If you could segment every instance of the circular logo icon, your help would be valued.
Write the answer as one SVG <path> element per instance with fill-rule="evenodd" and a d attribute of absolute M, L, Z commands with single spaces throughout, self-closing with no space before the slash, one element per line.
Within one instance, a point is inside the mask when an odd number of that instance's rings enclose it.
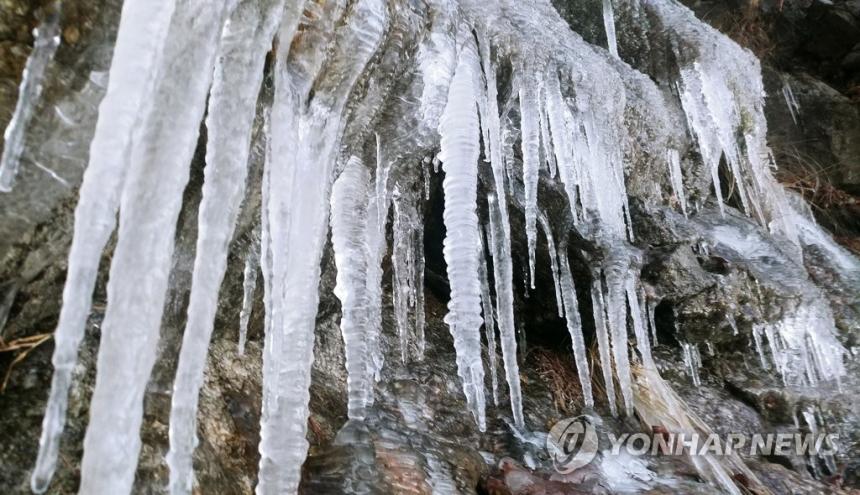
<path fill-rule="evenodd" d="M 553 461 L 555 469 L 562 474 L 568 474 L 590 463 L 594 458 L 598 450 L 598 438 L 594 428 L 585 416 L 573 418 L 567 418 L 555 424 L 550 431 L 547 440 L 547 450 Z"/>

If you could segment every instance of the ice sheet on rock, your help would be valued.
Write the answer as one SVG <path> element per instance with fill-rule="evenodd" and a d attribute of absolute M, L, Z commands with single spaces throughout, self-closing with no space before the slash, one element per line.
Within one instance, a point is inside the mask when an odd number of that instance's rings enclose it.
<path fill-rule="evenodd" d="M 821 381 L 839 381 L 845 374 L 844 358 L 845 350 L 836 338 L 836 328 L 832 311 L 822 291 L 811 282 L 803 266 L 797 262 L 787 248 L 770 239 L 753 225 L 736 216 L 728 216 L 724 219 L 715 218 L 711 215 L 701 215 L 697 220 L 709 237 L 713 246 L 712 251 L 734 263 L 747 267 L 759 283 L 767 285 L 776 292 L 777 302 L 783 308 L 780 317 L 776 320 L 762 322 L 760 330 L 754 330 L 754 337 L 762 331 L 766 336 L 776 370 L 784 377 L 786 383 L 814 385 Z"/>
<path fill-rule="evenodd" d="M 272 160 L 270 164 L 268 202 L 263 208 L 268 220 L 272 258 L 272 331 L 266 338 L 263 357 L 263 405 L 261 428 L 259 481 L 255 491 L 259 494 L 295 493 L 298 488 L 302 464 L 307 454 L 308 443 L 306 439 L 311 365 L 313 357 L 313 334 L 319 299 L 320 262 L 326 236 L 331 188 L 347 100 L 357 80 L 376 51 L 387 25 L 387 9 L 383 0 L 363 0 L 345 5 L 341 3 L 311 3 L 306 6 L 302 36 L 291 42 L 294 27 L 289 25 L 286 35 L 282 35 L 275 72 L 275 99 L 272 111 Z M 328 40 L 337 41 L 329 51 Z M 284 19 L 291 21 L 289 8 Z M 291 49 L 295 57 L 286 58 Z"/>
<path fill-rule="evenodd" d="M 480 244 L 477 211 L 477 168 L 480 151 L 480 131 L 474 81 L 478 76 L 478 57 L 474 43 L 465 34 L 461 40 L 458 64 L 449 91 L 447 104 L 440 123 L 441 145 L 440 157 L 446 175 L 443 184 L 445 195 L 444 221 L 446 229 L 444 252 L 451 292 L 451 299 L 448 306 L 449 311 L 445 318 L 454 339 L 458 368 L 468 405 L 481 431 L 485 429 L 484 369 L 481 354 L 480 328 L 483 323 L 481 312 L 478 248 Z"/>
<path fill-rule="evenodd" d="M 45 78 L 45 72 L 52 61 L 60 42 L 61 31 L 60 20 L 62 3 L 57 0 L 54 4 L 54 11 L 49 13 L 34 31 L 34 46 L 27 60 L 22 77 L 15 109 L 4 133 L 4 146 L 2 156 L 0 156 L 0 192 L 11 192 L 20 165 L 26 142 L 26 132 L 39 104 Z"/>
<path fill-rule="evenodd" d="M 170 492 L 177 495 L 191 493 L 193 480 L 192 456 L 196 443 L 196 421 L 198 397 L 207 360 L 207 352 L 213 329 L 220 288 L 226 268 L 228 249 L 245 190 L 252 128 L 256 112 L 257 99 L 262 81 L 265 58 L 284 9 L 284 0 L 268 0 L 261 2 L 247 0 L 240 3 L 224 25 L 208 103 L 206 164 L 201 203 L 199 207 L 197 246 L 187 320 L 177 367 L 171 406 L 170 431 L 171 446 L 166 458 L 171 471 Z M 252 248 L 246 257 L 243 306 L 240 318 L 240 353 L 244 352 L 245 338 L 257 271 L 257 252 Z"/>
<path fill-rule="evenodd" d="M 341 302 L 341 332 L 344 340 L 347 374 L 348 402 L 348 415 L 350 419 L 363 419 L 373 388 L 373 365 L 369 360 L 367 337 L 368 313 L 366 284 L 367 266 L 365 235 L 367 220 L 367 201 L 370 179 L 368 171 L 359 158 L 352 156 L 333 187 L 331 203 L 331 219 L 332 241 L 337 269 L 337 280 L 334 292 Z"/>
<path fill-rule="evenodd" d="M 84 442 L 80 492 L 85 493 L 130 493 L 140 447 L 139 430 L 143 414 L 143 396 L 156 355 L 162 315 L 172 261 L 175 230 L 199 129 L 198 124 L 203 117 L 220 35 L 228 11 L 227 2 L 190 1 L 178 5 L 172 19 L 164 49 L 162 70 L 156 82 L 153 101 L 135 138 L 127 177 L 122 196 L 117 244 L 113 255 L 108 286 L 108 303 L 102 327 L 96 383 L 90 407 L 90 420 Z"/>
<path fill-rule="evenodd" d="M 141 114 L 145 113 L 159 69 L 159 63 L 174 5 L 173 0 L 128 0 L 123 6 L 107 91 L 99 107 L 99 117 L 90 147 L 90 161 L 83 178 L 75 213 L 74 235 L 70 251 L 61 312 L 54 336 L 55 347 L 52 361 L 54 368 L 50 394 L 44 417 L 38 458 L 31 479 L 31 486 L 34 492 L 40 493 L 46 490 L 55 469 L 60 437 L 64 428 L 69 389 L 90 306 L 101 254 L 115 226 L 115 216 L 119 205 L 133 130 Z"/>

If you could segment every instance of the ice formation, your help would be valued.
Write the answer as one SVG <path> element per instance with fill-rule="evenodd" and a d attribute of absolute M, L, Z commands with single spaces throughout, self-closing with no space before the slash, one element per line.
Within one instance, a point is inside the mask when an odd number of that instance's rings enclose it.
<path fill-rule="evenodd" d="M 593 319 L 603 386 L 612 415 L 643 413 L 643 389 L 674 411 L 681 402 L 659 376 L 650 348 L 656 344 L 655 297 L 640 279 L 642 256 L 634 244 L 626 161 L 646 120 L 630 123 L 630 107 L 647 106 L 663 116 L 674 103 L 714 184 L 720 216 L 688 206 L 683 174 L 695 159 L 680 160 L 680 137 L 659 135 L 645 153 L 668 177 L 677 206 L 712 249 L 774 287 L 785 309 L 779 319 L 753 325 L 752 337 L 763 367 L 771 363 L 786 382 L 813 385 L 844 375 L 843 349 L 833 335 L 834 317 L 823 294 L 808 280 L 799 255 L 803 245 L 823 249 L 847 272 L 857 271 L 855 259 L 839 250 L 771 176 L 758 62 L 672 0 L 602 1 L 609 53 L 594 49 L 568 27 L 547 1 L 432 0 L 423 15 L 384 0 L 309 2 L 294 0 L 187 1 L 125 0 L 110 77 L 75 215 L 75 230 L 54 357 L 55 371 L 32 485 L 35 492 L 46 490 L 55 466 L 73 368 L 88 315 L 100 257 L 120 215 L 82 473 L 81 493 L 130 493 L 139 450 L 143 394 L 154 363 L 178 217 L 201 118 L 206 114 L 208 141 L 191 294 L 173 395 L 168 458 L 171 493 L 192 493 L 197 402 L 227 257 L 248 175 L 249 148 L 255 116 L 263 113 L 266 154 L 260 189 L 259 242 L 244 255 L 244 298 L 240 318 L 241 350 L 244 345 L 258 268 L 263 276 L 264 328 L 263 387 L 258 494 L 297 493 L 305 454 L 310 382 L 322 258 L 329 228 L 337 271 L 335 294 L 341 302 L 350 419 L 364 419 L 383 369 L 383 269 L 390 223 L 394 318 L 402 363 L 424 354 L 424 203 L 431 195 L 431 167 L 444 170 L 444 255 L 451 295 L 445 320 L 453 337 L 458 374 L 470 413 L 481 430 L 487 426 L 482 326 L 494 403 L 502 402 L 495 351 L 500 346 L 512 421 L 516 430 L 525 430 L 514 307 L 513 241 L 512 207 L 522 211 L 527 258 L 527 289 L 535 287 L 538 227 L 546 237 L 560 324 L 567 325 L 586 407 L 595 404 L 582 317 Z M 632 10 L 649 10 L 676 42 L 677 72 L 665 86 L 677 88 L 677 102 L 665 96 L 651 79 L 618 60 L 619 51 L 640 30 L 616 29 Z M 719 166 L 724 157 L 744 212 L 760 226 L 735 215 L 722 194 Z M 739 490 L 717 462 L 707 457 L 696 465 L 705 478 L 736 494 Z M 587 276 L 575 280 L 573 234 L 578 244 L 589 245 Z M 258 101 L 266 56 L 272 53 L 273 101 Z M 685 362 L 698 385 L 699 352 L 692 344 L 683 344 Z M 651 418 L 686 430 L 702 428 L 690 419 Z M 591 300 L 592 315 L 582 315 L 576 285 Z M 510 80 L 504 93 L 495 74 L 501 67 Z M 782 247 L 766 238 L 760 227 L 769 229 Z"/>
<path fill-rule="evenodd" d="M 0 192 L 8 192 L 12 189 L 20 164 L 25 147 L 25 141 L 27 128 L 31 121 L 40 98 L 46 71 L 53 59 L 60 42 L 60 17 L 62 4 L 57 0 L 54 8 L 34 31 L 34 45 L 25 67 L 19 90 L 18 100 L 12 117 L 4 133 L 4 147 L 0 162 Z"/>

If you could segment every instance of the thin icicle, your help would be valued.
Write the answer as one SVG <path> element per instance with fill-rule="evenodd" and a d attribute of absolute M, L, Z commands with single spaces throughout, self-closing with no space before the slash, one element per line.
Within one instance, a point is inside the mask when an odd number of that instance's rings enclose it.
<path fill-rule="evenodd" d="M 511 239 L 505 187 L 506 167 L 503 157 L 501 126 L 497 98 L 496 76 L 491 58 L 489 42 L 481 36 L 481 61 L 487 86 L 486 120 L 489 124 L 490 148 L 490 161 L 493 174 L 493 187 L 496 193 L 491 193 L 487 196 L 489 215 L 489 251 L 493 259 L 493 274 L 496 296 L 496 312 L 500 343 L 514 422 L 518 428 L 524 428 L 525 424 L 522 409 L 522 397 L 517 356 L 517 344 L 513 305 L 513 272 L 511 256 Z"/>
<path fill-rule="evenodd" d="M 367 209 L 367 226 L 365 235 L 367 244 L 367 280 L 366 284 L 368 295 L 368 348 L 373 366 L 373 374 L 376 381 L 380 380 L 384 359 L 380 341 L 382 326 L 382 282 L 383 272 L 382 263 L 388 248 L 386 237 L 386 221 L 391 202 L 386 199 L 381 201 L 375 194 L 369 197 Z M 382 172 L 382 160 L 378 158 L 376 172 L 377 178 Z M 382 198 L 388 198 L 388 192 L 382 191 Z M 383 213 L 378 213 L 381 206 Z M 381 153 L 381 150 L 377 149 L 377 153 Z"/>
<path fill-rule="evenodd" d="M 688 373 L 695 387 L 699 387 L 701 383 L 699 372 L 701 365 L 701 359 L 698 348 L 695 344 L 687 343 L 682 343 L 684 362 Z"/>
<path fill-rule="evenodd" d="M 615 24 L 613 4 L 611 0 L 602 0 L 602 11 L 608 50 L 613 56 L 618 57 L 617 37 Z"/>
<path fill-rule="evenodd" d="M 530 69 L 525 69 L 520 72 L 521 81 L 518 88 L 520 103 L 523 165 L 523 180 L 525 191 L 525 208 L 526 232 L 528 243 L 529 269 L 529 287 L 535 289 L 535 264 L 537 209 L 537 202 L 540 160 L 540 134 L 539 91 L 533 76 L 526 71 Z"/>
<path fill-rule="evenodd" d="M 590 368 L 587 358 L 587 353 L 584 338 L 582 332 L 582 327 L 575 287 L 568 260 L 566 246 L 561 246 L 558 252 L 558 260 L 560 272 L 561 287 L 567 321 L 567 328 L 572 340 L 572 345 L 585 406 L 591 408 L 594 404 L 591 383 Z"/>
<path fill-rule="evenodd" d="M 783 81 L 782 92 L 787 108 L 788 108 L 793 121 L 795 125 L 798 125 L 799 119 L 800 106 L 796 99 L 792 87 L 787 79 Z"/>
<path fill-rule="evenodd" d="M 55 347 L 52 361 L 54 368 L 50 394 L 43 421 L 38 457 L 31 478 L 31 488 L 35 493 L 46 491 L 55 470 L 60 438 L 65 424 L 69 388 L 91 306 L 91 300 L 102 252 L 115 226 L 115 217 L 119 204 L 133 130 L 151 99 L 153 82 L 158 76 L 160 59 L 174 5 L 174 0 L 129 0 L 124 3 L 106 94 L 99 107 L 99 116 L 90 149 L 90 162 L 84 174 L 75 215 L 74 235 L 70 252 L 61 313 L 54 337 Z"/>
<path fill-rule="evenodd" d="M 421 292 L 423 306 L 423 287 L 419 287 L 419 266 L 418 255 L 423 256 L 423 246 L 419 249 L 423 242 L 422 218 L 419 209 L 420 193 L 407 184 L 396 185 L 392 197 L 394 206 L 392 259 L 393 271 L 393 297 L 396 323 L 400 337 L 401 362 L 407 362 L 409 349 L 415 342 L 418 331 L 417 324 L 423 324 L 423 315 L 418 315 L 418 293 Z M 400 186 L 404 188 L 401 193 Z"/>
<path fill-rule="evenodd" d="M 667 152 L 667 161 L 672 188 L 674 194 L 685 217 L 688 215 L 687 210 L 687 204 L 685 192 L 683 184 L 683 177 L 680 165 L 680 156 L 677 150 L 669 149 Z"/>
<path fill-rule="evenodd" d="M 474 43 L 464 35 L 458 65 L 450 87 L 448 101 L 440 123 L 441 145 L 440 156 L 446 176 L 443 183 L 445 194 L 444 221 L 447 231 L 444 243 L 444 252 L 451 289 L 451 299 L 445 321 L 449 326 L 456 349 L 458 370 L 469 407 L 481 431 L 485 430 L 484 370 L 481 355 L 480 328 L 483 323 L 480 312 L 480 295 L 479 266 L 477 248 L 480 244 L 476 207 L 477 193 L 477 166 L 480 153 L 480 133 L 474 84 L 478 62 Z"/>
<path fill-rule="evenodd" d="M 497 361 L 497 350 L 495 332 L 495 327 L 494 308 L 492 302 L 488 277 L 487 261 L 485 255 L 486 249 L 486 245 L 483 233 L 479 234 L 481 241 L 479 252 L 479 273 L 481 281 L 481 296 L 482 312 L 489 359 L 493 400 L 493 404 L 498 406 L 498 384 Z"/>
<path fill-rule="evenodd" d="M 123 191 L 117 245 L 113 255 L 108 286 L 108 304 L 102 326 L 97 378 L 90 409 L 90 420 L 84 442 L 80 492 L 122 494 L 131 492 L 140 446 L 139 430 L 143 414 L 143 397 L 157 354 L 157 344 L 172 261 L 176 225 L 186 184 L 210 85 L 219 39 L 228 10 L 226 1 L 215 2 L 196 0 L 180 4 L 173 15 L 164 52 L 164 69 L 156 84 L 153 103 L 133 147 L 127 180 Z M 176 383 L 180 387 L 185 377 L 178 377 Z"/>
<path fill-rule="evenodd" d="M 562 296 L 562 292 L 559 273 L 559 267 L 556 248 L 550 225 L 546 216 L 543 212 L 539 212 L 538 219 L 547 240 L 547 247 L 551 266 L 550 266 L 553 279 L 558 315 L 562 319 L 564 316 L 564 302 Z"/>
<path fill-rule="evenodd" d="M 247 332 L 253 304 L 253 297 L 256 290 L 260 257 L 254 248 L 247 253 L 243 273 L 243 300 L 239 320 L 239 331 L 238 354 L 244 357 L 247 339 Z"/>
<path fill-rule="evenodd" d="M 190 494 L 193 487 L 192 455 L 196 444 L 196 421 L 199 391 L 201 386 L 218 303 L 219 290 L 225 274 L 228 250 L 244 194 L 252 129 L 263 73 L 263 65 L 284 8 L 284 0 L 246 0 L 239 5 L 224 26 L 209 97 L 206 124 L 208 135 L 205 175 L 198 217 L 198 237 L 187 320 L 174 383 L 170 421 L 170 449 L 167 455 L 167 462 L 170 469 L 170 491 L 173 495 Z M 244 353 L 245 337 L 257 272 L 256 257 L 253 248 L 246 259 L 243 309 L 240 318 L 240 354 Z"/>
<path fill-rule="evenodd" d="M 607 329 L 608 325 L 603 293 L 602 273 L 598 270 L 592 273 L 591 295 L 593 310 L 593 315 L 598 343 L 598 349 L 601 362 L 601 367 L 607 399 L 612 416 L 617 416 L 617 411 L 615 389 L 613 378 L 613 372 L 610 341 L 609 333 Z"/>
<path fill-rule="evenodd" d="M 16 107 L 4 134 L 4 147 L 0 164 L 0 192 L 9 192 L 13 187 L 25 146 L 26 131 L 34 115 L 39 103 L 47 68 L 53 60 L 61 39 L 60 17 L 62 3 L 55 0 L 53 9 L 34 31 L 34 46 L 25 66 L 20 86 Z"/>
<path fill-rule="evenodd" d="M 342 316 L 340 325 L 345 347 L 348 396 L 348 418 L 353 419 L 364 419 L 366 406 L 371 402 L 373 380 L 372 375 L 373 367 L 369 360 L 367 345 L 367 325 L 368 319 L 366 281 L 367 271 L 364 236 L 367 218 L 367 204 L 370 176 L 360 159 L 352 156 L 333 187 L 331 203 L 331 219 L 332 241 L 337 269 L 337 281 L 334 293 L 341 300 Z"/>

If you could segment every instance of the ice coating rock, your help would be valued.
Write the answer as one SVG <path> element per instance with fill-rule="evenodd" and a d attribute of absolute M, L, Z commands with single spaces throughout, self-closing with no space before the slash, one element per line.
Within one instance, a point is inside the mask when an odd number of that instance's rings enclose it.
<path fill-rule="evenodd" d="M 578 306 L 576 291 L 567 256 L 566 246 L 562 246 L 558 253 L 558 260 L 560 271 L 560 281 L 568 331 L 571 337 L 576 366 L 585 406 L 591 408 L 594 404 L 591 382 L 590 370 L 584 338 L 582 332 L 582 324 Z"/>
<path fill-rule="evenodd" d="M 25 147 L 26 131 L 32 119 L 40 99 L 46 70 L 52 61 L 60 42 L 60 19 L 62 2 L 56 1 L 53 9 L 34 31 L 34 45 L 26 64 L 19 90 L 18 100 L 12 117 L 4 133 L 4 147 L 0 162 L 0 192 L 9 192 L 13 186 Z"/>
<path fill-rule="evenodd" d="M 371 401 L 374 368 L 369 359 L 367 340 L 368 315 L 366 283 L 367 261 L 365 235 L 367 216 L 367 199 L 370 177 L 368 171 L 358 157 L 352 156 L 333 187 L 331 203 L 331 218 L 332 240 L 337 268 L 337 281 L 334 294 L 341 300 L 342 315 L 340 324 L 345 347 L 348 395 L 348 416 L 352 419 L 363 419 L 366 407 Z"/>
<path fill-rule="evenodd" d="M 55 346 L 52 362 L 54 367 L 50 394 L 44 417 L 38 458 L 31 479 L 31 486 L 34 492 L 40 493 L 46 490 L 55 469 L 60 437 L 64 428 L 69 389 L 91 304 L 91 300 L 102 252 L 115 226 L 115 217 L 119 204 L 134 129 L 150 100 L 154 82 L 159 74 L 159 63 L 174 5 L 174 0 L 130 0 L 124 3 L 113 58 L 107 92 L 99 107 L 99 117 L 90 147 L 90 161 L 83 178 L 75 213 L 74 235 L 70 251 L 61 312 L 54 336 Z"/>
<path fill-rule="evenodd" d="M 681 344 L 683 353 L 684 362 L 688 373 L 693 383 L 693 385 L 697 387 L 701 385 L 701 382 L 699 374 L 699 369 L 701 366 L 701 360 L 698 348 L 695 344 L 687 343 L 686 342 Z"/>
<path fill-rule="evenodd" d="M 443 184 L 445 195 L 444 221 L 447 232 L 444 243 L 444 255 L 447 265 L 451 296 L 445 321 L 448 325 L 454 340 L 457 356 L 458 373 L 462 381 L 467 402 L 475 420 L 482 431 L 486 428 L 485 417 L 484 376 L 480 337 L 480 328 L 482 324 L 478 252 L 477 248 L 480 244 L 478 219 L 476 210 L 477 200 L 478 159 L 480 152 L 480 131 L 474 81 L 477 76 L 478 56 L 473 42 L 467 41 L 461 45 L 458 64 L 449 90 L 448 101 L 440 123 L 441 145 L 440 157 L 446 175 Z"/>
<path fill-rule="evenodd" d="M 192 455 L 196 442 L 196 420 L 199 390 L 203 382 L 203 375 L 217 307 L 219 291 L 226 269 L 227 255 L 245 188 L 251 133 L 263 72 L 263 64 L 284 9 L 284 0 L 269 0 L 262 2 L 248 0 L 240 3 L 224 25 L 208 103 L 206 122 L 208 133 L 205 175 L 198 217 L 198 235 L 188 314 L 173 389 L 170 423 L 170 449 L 166 458 L 171 471 L 169 490 L 174 495 L 191 494 L 193 481 Z M 256 254 L 247 255 L 245 274 L 246 303 L 250 305 L 256 271 Z M 243 305 L 241 328 L 246 330 L 250 307 Z M 244 332 L 240 331 L 240 353 L 244 351 Z"/>
<path fill-rule="evenodd" d="M 172 258 L 175 230 L 199 129 L 197 125 L 203 116 L 220 34 L 228 11 L 227 2 L 192 1 L 178 5 L 171 22 L 163 58 L 163 69 L 156 83 L 153 102 L 133 146 L 128 174 L 123 192 L 117 245 L 113 255 L 108 286 L 108 300 L 98 358 L 98 373 L 90 410 L 90 423 L 85 437 L 80 493 L 130 493 L 140 447 L 139 429 L 143 414 L 142 399 L 154 361 Z"/>

